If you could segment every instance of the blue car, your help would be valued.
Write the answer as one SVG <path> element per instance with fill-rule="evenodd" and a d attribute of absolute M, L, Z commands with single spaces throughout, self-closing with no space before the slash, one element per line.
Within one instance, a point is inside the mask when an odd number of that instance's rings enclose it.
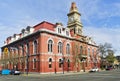
<path fill-rule="evenodd" d="M 11 71 L 8 69 L 3 69 L 1 72 L 2 75 L 9 75 Z"/>

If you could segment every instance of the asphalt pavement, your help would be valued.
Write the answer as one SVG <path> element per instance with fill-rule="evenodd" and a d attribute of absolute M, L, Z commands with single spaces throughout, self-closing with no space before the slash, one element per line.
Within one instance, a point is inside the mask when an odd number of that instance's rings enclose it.
<path fill-rule="evenodd" d="M 88 72 L 84 73 L 72 73 L 66 74 L 68 73 L 62 74 L 38 74 L 40 75 L 36 74 L 21 75 L 14 75 L 16 76 L 12 75 L 4 75 L 0 76 L 0 81 L 120 81 L 120 70 L 118 69 L 119 70 L 104 71 L 93 73 L 86 73 Z"/>

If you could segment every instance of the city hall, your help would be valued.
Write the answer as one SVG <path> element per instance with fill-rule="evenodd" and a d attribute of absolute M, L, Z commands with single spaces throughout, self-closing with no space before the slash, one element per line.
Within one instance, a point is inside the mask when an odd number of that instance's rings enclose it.
<path fill-rule="evenodd" d="M 67 15 L 68 17 L 67 27 L 66 27 L 61 23 L 56 21 L 56 23 L 51 23 L 47 21 L 40 22 L 39 24 L 32 26 L 28 26 L 23 29 L 21 29 L 21 32 L 8 37 L 6 39 L 4 43 L 4 46 L 1 47 L 1 59 L 0 64 L 1 62 L 2 69 L 8 69 L 12 70 L 13 69 L 20 70 L 21 72 L 30 73 L 35 72 L 43 74 L 46 73 L 57 73 L 76 72 L 84 72 L 89 70 L 94 67 L 100 67 L 100 58 L 98 52 L 98 47 L 94 40 L 91 37 L 83 35 L 83 25 L 80 18 L 81 17 L 81 13 L 79 13 L 78 9 L 75 2 L 72 2 L 69 12 Z"/>

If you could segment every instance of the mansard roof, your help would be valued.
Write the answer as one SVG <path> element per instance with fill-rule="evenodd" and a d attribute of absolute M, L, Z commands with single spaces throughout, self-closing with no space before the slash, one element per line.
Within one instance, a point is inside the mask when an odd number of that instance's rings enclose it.
<path fill-rule="evenodd" d="M 38 31 L 36 30 L 43 29 L 47 29 L 53 31 L 54 31 L 55 26 L 56 25 L 49 22 L 45 21 L 42 22 L 34 26 L 34 30 L 35 29 L 34 31 Z"/>

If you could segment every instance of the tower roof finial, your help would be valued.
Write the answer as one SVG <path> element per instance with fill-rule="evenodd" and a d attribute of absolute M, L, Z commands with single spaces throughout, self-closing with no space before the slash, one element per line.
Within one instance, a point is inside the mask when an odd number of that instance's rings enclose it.
<path fill-rule="evenodd" d="M 70 10 L 70 12 L 74 11 L 78 11 L 77 7 L 75 2 L 72 2 Z"/>

